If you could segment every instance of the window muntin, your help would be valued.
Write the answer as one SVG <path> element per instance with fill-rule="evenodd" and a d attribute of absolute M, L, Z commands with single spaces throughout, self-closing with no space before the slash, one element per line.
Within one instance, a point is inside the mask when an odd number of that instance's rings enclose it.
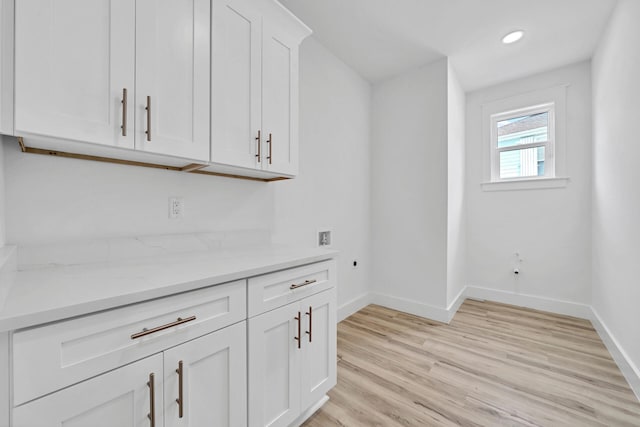
<path fill-rule="evenodd" d="M 491 169 L 492 181 L 503 181 L 554 177 L 555 172 L 553 155 L 554 151 L 555 129 L 554 103 L 543 104 L 512 111 L 495 114 L 491 116 L 491 153 L 492 160 Z"/>

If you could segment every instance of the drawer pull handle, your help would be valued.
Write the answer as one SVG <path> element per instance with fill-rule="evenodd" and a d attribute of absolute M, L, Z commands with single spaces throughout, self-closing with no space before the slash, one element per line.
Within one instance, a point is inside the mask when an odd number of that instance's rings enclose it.
<path fill-rule="evenodd" d="M 311 344 L 312 340 L 312 306 L 309 306 L 309 311 L 305 313 L 305 314 L 309 316 L 309 330 L 305 332 L 307 333 L 309 337 L 309 341 Z"/>
<path fill-rule="evenodd" d="M 155 427 L 155 392 L 154 377 L 154 373 L 149 373 L 149 380 L 147 384 L 150 390 L 150 412 L 148 415 L 150 422 L 150 427 Z"/>
<path fill-rule="evenodd" d="M 315 280 L 306 280 L 302 283 L 298 284 L 294 284 L 290 285 L 290 289 L 295 289 L 312 284 L 317 282 L 317 280 L 313 279 Z"/>
<path fill-rule="evenodd" d="M 179 414 L 179 418 L 183 418 L 183 401 L 184 403 L 183 394 L 183 362 L 184 361 L 180 360 L 178 365 L 178 369 L 175 370 L 178 375 L 178 380 L 179 384 L 178 393 L 178 397 L 175 402 L 178 404 Z"/>
<path fill-rule="evenodd" d="M 141 337 L 152 334 L 156 332 L 176 326 L 195 320 L 197 316 L 192 316 L 187 318 L 179 318 L 174 322 L 173 322 L 160 326 L 151 329 L 147 329 L 137 333 L 131 335 L 131 339 L 134 340 Z"/>
<path fill-rule="evenodd" d="M 297 336 L 293 339 L 297 341 L 297 346 L 299 350 L 301 347 L 301 313 L 302 312 L 298 311 L 298 315 L 293 319 L 297 320 Z"/>

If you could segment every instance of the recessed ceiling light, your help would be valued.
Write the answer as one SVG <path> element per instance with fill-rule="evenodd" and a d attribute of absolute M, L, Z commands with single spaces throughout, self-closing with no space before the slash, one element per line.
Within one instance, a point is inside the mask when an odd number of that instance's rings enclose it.
<path fill-rule="evenodd" d="M 510 44 L 515 42 L 519 40 L 523 37 L 524 33 L 525 32 L 521 30 L 517 30 L 509 33 L 502 38 L 502 42 L 505 44 Z"/>

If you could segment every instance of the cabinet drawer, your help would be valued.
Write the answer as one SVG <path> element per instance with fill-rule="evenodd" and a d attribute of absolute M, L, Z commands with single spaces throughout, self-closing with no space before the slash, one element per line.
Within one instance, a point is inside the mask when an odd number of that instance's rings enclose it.
<path fill-rule="evenodd" d="M 334 259 L 305 266 L 289 269 L 248 279 L 248 316 L 252 317 L 333 287 L 336 283 L 336 265 Z"/>
<path fill-rule="evenodd" d="M 16 332 L 13 336 L 14 400 L 16 406 L 40 396 L 166 349 L 173 346 L 242 320 L 246 318 L 246 282 L 241 280 L 90 315 Z M 140 337 L 134 336 L 146 330 L 146 334 Z"/>

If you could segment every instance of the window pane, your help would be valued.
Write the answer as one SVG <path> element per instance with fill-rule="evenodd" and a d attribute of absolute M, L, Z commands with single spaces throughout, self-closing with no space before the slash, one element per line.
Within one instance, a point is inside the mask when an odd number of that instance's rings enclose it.
<path fill-rule="evenodd" d="M 545 146 L 518 150 L 504 151 L 500 153 L 500 179 L 539 176 L 544 176 Z"/>
<path fill-rule="evenodd" d="M 497 123 L 498 147 L 506 147 L 537 142 L 546 142 L 548 138 L 549 116 L 548 112 L 534 114 L 511 118 Z"/>

